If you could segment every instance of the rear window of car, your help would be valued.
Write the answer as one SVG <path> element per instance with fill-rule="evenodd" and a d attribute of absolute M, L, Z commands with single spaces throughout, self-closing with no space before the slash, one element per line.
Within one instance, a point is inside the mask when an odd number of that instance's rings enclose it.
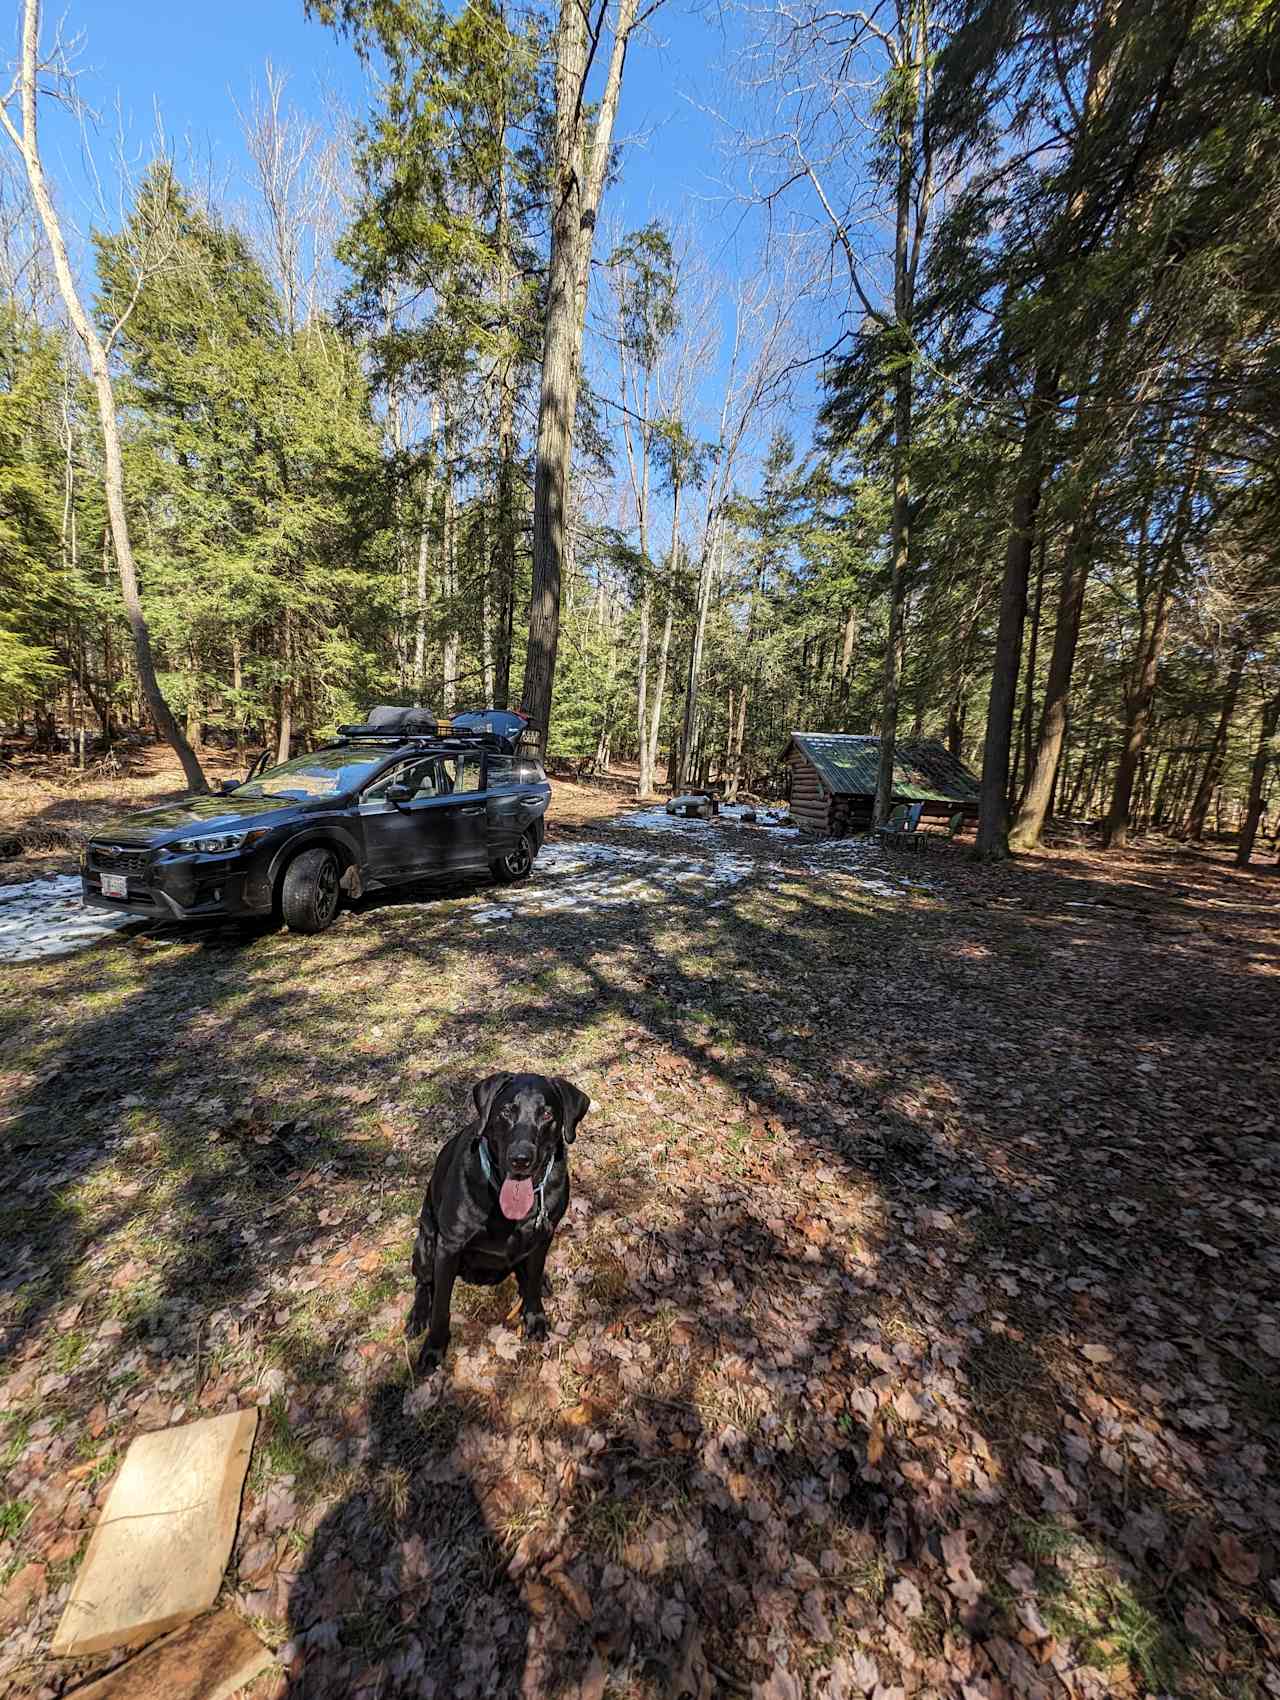
<path fill-rule="evenodd" d="M 487 757 L 487 784 L 492 787 L 537 784 L 544 783 L 546 778 L 544 769 L 537 759 L 522 755 L 512 756 L 492 754 Z"/>

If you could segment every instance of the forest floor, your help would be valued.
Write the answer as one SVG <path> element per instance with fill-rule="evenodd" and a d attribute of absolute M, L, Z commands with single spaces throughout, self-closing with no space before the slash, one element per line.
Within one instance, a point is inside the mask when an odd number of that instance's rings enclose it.
<path fill-rule="evenodd" d="M 985 868 L 950 846 L 918 859 L 851 843 L 838 850 L 731 823 L 674 833 L 626 824 L 618 792 L 556 785 L 549 848 L 528 886 L 368 900 L 316 940 L 282 933 L 120 934 L 61 959 L 0 967 L 0 1452 L 0 1696 L 61 1695 L 89 1670 L 46 1655 L 82 1550 L 127 1443 L 144 1430 L 256 1402 L 263 1413 L 225 1596 L 283 1655 L 253 1695 L 614 1697 L 1181 1696 L 1280 1696 L 1280 1146 L 1277 879 L 1232 871 L 1216 853 L 1066 851 Z M 570 1075 L 594 1100 L 572 1152 L 573 1204 L 552 1248 L 551 1342 L 526 1347 L 508 1323 L 509 1290 L 459 1288 L 446 1371 L 415 1387 L 402 1343 L 412 1228 L 437 1147 L 464 1120 L 477 1076 L 522 1066 Z"/>

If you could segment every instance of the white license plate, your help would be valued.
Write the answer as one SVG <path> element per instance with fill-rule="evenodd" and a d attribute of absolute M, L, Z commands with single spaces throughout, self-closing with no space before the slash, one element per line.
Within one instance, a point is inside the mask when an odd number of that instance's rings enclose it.
<path fill-rule="evenodd" d="M 114 898 L 126 898 L 128 894 L 127 885 L 127 878 L 123 875 L 102 873 L 101 878 L 101 891 L 103 896 Z"/>

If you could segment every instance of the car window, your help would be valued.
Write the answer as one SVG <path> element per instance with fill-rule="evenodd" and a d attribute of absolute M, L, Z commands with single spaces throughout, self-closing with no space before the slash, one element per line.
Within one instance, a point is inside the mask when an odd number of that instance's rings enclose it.
<path fill-rule="evenodd" d="M 469 753 L 443 759 L 441 763 L 446 782 L 446 788 L 456 793 L 474 792 L 480 789 L 480 755 Z"/>
<path fill-rule="evenodd" d="M 490 754 L 487 759 L 487 783 L 489 787 L 504 786 L 513 783 L 515 778 L 515 763 L 511 757 Z"/>
<path fill-rule="evenodd" d="M 337 795 L 355 789 L 366 775 L 374 770 L 381 758 L 367 749 L 340 748 L 317 751 L 271 768 L 237 788 L 233 794 L 242 797 L 287 797 L 301 799 Z"/>
<path fill-rule="evenodd" d="M 410 800 L 421 800 L 438 795 L 435 757 L 417 757 L 393 766 L 364 792 L 364 802 L 384 802 L 389 786 L 398 785 L 406 787 L 410 793 Z"/>

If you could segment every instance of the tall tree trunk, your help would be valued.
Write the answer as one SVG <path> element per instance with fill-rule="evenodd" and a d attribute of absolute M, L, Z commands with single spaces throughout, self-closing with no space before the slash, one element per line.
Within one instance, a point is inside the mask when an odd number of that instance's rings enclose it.
<path fill-rule="evenodd" d="M 652 600 L 652 577 L 648 569 L 647 554 L 642 532 L 641 548 L 643 583 L 639 606 L 637 688 L 637 737 L 639 757 L 638 798 L 650 798 L 653 794 L 653 776 L 650 758 L 650 737 L 648 721 L 648 670 Z"/>
<path fill-rule="evenodd" d="M 495 673 L 492 623 L 492 576 L 489 570 L 489 563 L 486 519 L 483 511 L 479 517 L 480 545 L 478 557 L 481 562 L 481 666 L 484 707 L 494 706 Z"/>
<path fill-rule="evenodd" d="M 447 396 L 442 401 L 443 449 L 443 500 L 440 572 L 441 613 L 443 630 L 441 659 L 443 675 L 441 709 L 443 717 L 451 717 L 456 710 L 460 647 L 458 627 L 459 613 L 457 593 L 457 505 L 455 471 L 455 397 Z"/>
<path fill-rule="evenodd" d="M 1268 768 L 1275 756 L 1274 742 L 1280 721 L 1280 692 L 1263 705 L 1257 746 L 1252 764 L 1246 812 L 1235 857 L 1235 866 L 1242 868 L 1249 866 L 1263 811 L 1264 787 Z"/>
<path fill-rule="evenodd" d="M 1151 823 L 1154 827 L 1161 827 L 1168 819 L 1168 799 L 1171 794 L 1172 783 L 1178 766 L 1176 755 L 1170 750 L 1165 752 L 1160 767 L 1159 783 L 1156 788 Z"/>
<path fill-rule="evenodd" d="M 282 763 L 290 759 L 291 749 L 293 707 L 292 665 L 293 653 L 291 609 L 286 608 L 283 615 L 279 644 L 280 672 L 278 694 L 277 762 Z"/>
<path fill-rule="evenodd" d="M 426 642 L 431 533 L 436 497 L 437 465 L 442 460 L 452 488 L 450 420 L 439 395 L 433 395 L 430 403 L 428 433 L 428 451 L 421 478 L 413 607 L 412 687 L 416 699 L 421 706 L 426 682 Z M 441 541 L 441 571 L 447 574 L 448 524 L 446 519 Z M 405 563 L 402 573 L 402 585 L 408 586 L 408 544 L 402 546 Z M 444 414 L 444 443 L 440 448 L 440 433 L 442 410 Z M 441 713 L 451 712 L 442 701 Z M 402 608 L 408 597 L 402 594 Z M 402 689 L 405 682 L 402 669 Z M 450 676 L 446 667 L 445 678 Z"/>
<path fill-rule="evenodd" d="M 420 520 L 418 536 L 412 679 L 414 693 L 420 704 L 425 687 L 426 630 L 426 612 L 429 584 L 429 516 L 425 512 Z"/>
<path fill-rule="evenodd" d="M 910 551 L 910 480 L 909 463 L 912 423 L 912 358 L 913 278 L 911 264 L 911 219 L 915 159 L 916 83 L 913 75 L 910 100 L 902 95 L 898 122 L 894 284 L 898 363 L 894 392 L 894 438 L 892 456 L 893 495 L 891 519 L 889 615 L 882 690 L 877 779 L 873 807 L 873 825 L 884 825 L 891 811 L 898 705 L 898 679 L 902 613 Z"/>
<path fill-rule="evenodd" d="M 740 692 L 737 708 L 736 728 L 731 725 L 728 776 L 725 794 L 726 801 L 733 803 L 737 801 L 742 775 L 742 757 L 744 745 L 749 686 L 744 682 Z"/>
<path fill-rule="evenodd" d="M 1220 782 L 1226 755 L 1231 720 L 1234 714 L 1250 646 L 1250 637 L 1247 630 L 1239 634 L 1232 649 L 1220 712 L 1214 736 L 1190 813 L 1189 832 L 1191 839 L 1198 842 L 1202 840 L 1213 795 Z"/>
<path fill-rule="evenodd" d="M 551 241 L 535 468 L 533 527 L 533 580 L 522 709 L 549 739 L 569 515 L 568 498 L 584 324 L 596 220 L 607 167 L 627 45 L 636 20 L 638 0 L 618 0 L 610 61 L 598 106 L 591 108 L 584 95 L 594 42 L 590 40 L 593 14 L 577 0 L 561 0 L 556 38 L 555 109 L 552 144 Z"/>
<path fill-rule="evenodd" d="M 1153 612 L 1140 653 L 1133 686 L 1126 696 L 1126 718 L 1124 740 L 1114 780 L 1111 802 L 1103 826 L 1103 844 L 1109 848 L 1123 848 L 1127 842 L 1134 785 L 1141 755 L 1146 746 L 1161 661 L 1172 609 L 1172 593 L 1194 509 L 1194 498 L 1202 463 L 1202 448 L 1197 451 L 1188 470 L 1170 534 L 1163 546 Z"/>
<path fill-rule="evenodd" d="M 398 618 L 393 646 L 397 662 L 397 688 L 401 692 L 405 691 L 409 669 L 408 617 L 409 613 L 409 547 L 406 539 L 403 452 L 403 411 L 399 382 L 391 381 L 388 393 L 388 420 L 395 472 L 392 487 L 392 525 L 397 573 Z M 384 328 L 389 332 L 394 321 L 389 308 L 385 315 Z"/>
<path fill-rule="evenodd" d="M 242 703 L 243 671 L 241 638 L 238 631 L 233 631 L 231 642 L 232 684 L 234 703 L 234 728 L 235 748 L 238 756 L 243 756 L 244 746 L 245 717 Z"/>
<path fill-rule="evenodd" d="M 104 491 L 126 616 L 130 627 L 139 681 L 147 706 L 158 732 L 178 755 L 190 791 L 204 793 L 209 789 L 200 762 L 178 726 L 158 683 L 148 627 L 142 607 L 127 517 L 119 429 L 107 351 L 79 299 L 60 225 L 48 188 L 38 147 L 38 76 L 39 0 L 24 0 L 21 59 L 18 78 L 22 118 L 20 133 L 5 108 L 0 107 L 0 122 L 22 156 L 31 192 L 54 262 L 55 275 L 70 321 L 86 352 L 92 374 L 104 450 Z"/>
<path fill-rule="evenodd" d="M 850 606 L 846 613 L 843 630 L 839 672 L 840 700 L 843 705 L 848 701 L 853 656 L 858 633 L 858 619 L 856 607 Z"/>
<path fill-rule="evenodd" d="M 660 730 L 673 624 L 673 595 L 668 590 L 662 636 L 660 642 L 650 726 L 649 769 L 655 783 L 659 751 Z"/>
<path fill-rule="evenodd" d="M 1046 439 L 1057 395 L 1057 372 L 1042 363 L 1036 373 L 1019 456 L 1001 596 L 999 620 L 989 699 L 975 851 L 978 855 L 1004 857 L 1009 853 L 1007 799 L 1014 706 L 1036 520 L 1044 478 Z"/>
<path fill-rule="evenodd" d="M 186 714 L 186 739 L 193 752 L 200 752 L 202 740 L 203 719 L 198 668 L 198 658 L 195 652 L 191 650 L 188 657 L 191 679 Z"/>
<path fill-rule="evenodd" d="M 1035 690 L 1047 549 L 1047 534 L 1042 528 L 1039 540 L 1035 594 L 1033 599 L 1019 731 L 1010 786 L 1010 804 L 1016 798 L 1020 801 L 1019 782 L 1024 770 L 1029 779 L 1032 768 L 1032 732 L 1035 704 Z"/>
<path fill-rule="evenodd" d="M 515 493 L 517 446 L 515 424 L 516 380 L 515 340 L 509 320 L 512 291 L 512 268 L 507 147 L 506 142 L 507 114 L 503 107 L 499 140 L 499 191 L 496 244 L 498 272 L 497 293 L 505 340 L 499 363 L 497 422 L 497 514 L 493 541 L 492 574 L 497 605 L 495 669 L 491 702 L 497 709 L 509 707 L 516 580 L 516 536 Z M 504 27 L 506 10 L 501 8 Z"/>
<path fill-rule="evenodd" d="M 1026 790 L 1010 835 L 1010 849 L 1016 852 L 1030 851 L 1037 847 L 1050 804 L 1066 731 L 1067 714 L 1092 549 L 1092 523 L 1082 517 L 1070 536 L 1064 558 L 1054 636 L 1038 738 Z"/>
<path fill-rule="evenodd" d="M 699 576 L 694 630 L 687 677 L 679 769 L 675 783 L 683 790 L 689 779 L 698 713 L 699 680 L 715 567 L 715 558 L 720 538 L 720 521 L 718 515 L 713 522 L 705 541 Z"/>
<path fill-rule="evenodd" d="M 965 705 L 961 693 L 957 692 L 952 698 L 949 708 L 945 739 L 948 751 L 957 761 L 962 759 L 965 713 Z"/>

